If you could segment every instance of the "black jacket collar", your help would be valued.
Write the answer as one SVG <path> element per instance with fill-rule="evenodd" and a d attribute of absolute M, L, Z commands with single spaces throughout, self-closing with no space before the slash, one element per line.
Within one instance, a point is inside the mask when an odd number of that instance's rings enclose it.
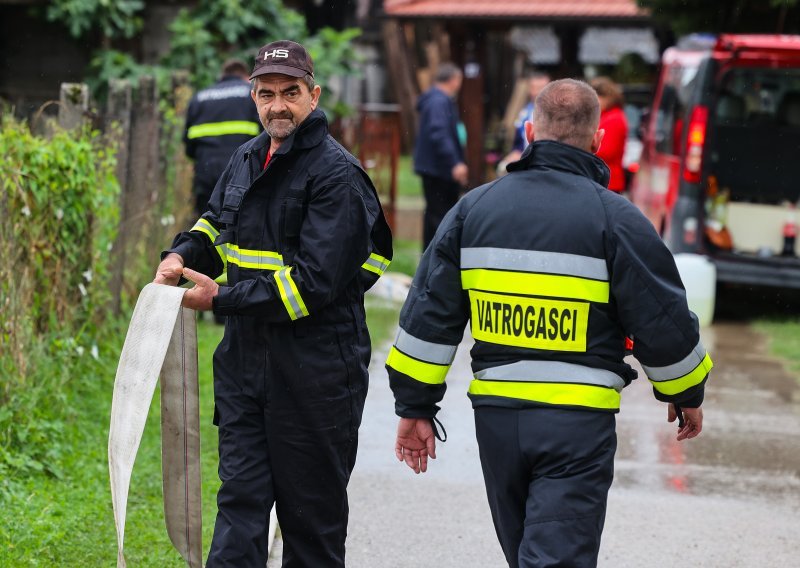
<path fill-rule="evenodd" d="M 603 160 L 594 155 L 579 148 L 555 141 L 546 140 L 542 141 L 535 141 L 528 146 L 518 161 L 509 164 L 507 168 L 509 172 L 526 170 L 543 167 L 569 172 L 586 177 L 606 187 L 608 186 L 610 172 Z"/>

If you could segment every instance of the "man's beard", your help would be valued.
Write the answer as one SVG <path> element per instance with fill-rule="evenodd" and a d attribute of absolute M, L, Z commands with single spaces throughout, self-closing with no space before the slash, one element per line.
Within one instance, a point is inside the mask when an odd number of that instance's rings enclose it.
<path fill-rule="evenodd" d="M 267 117 L 267 124 L 265 129 L 270 138 L 279 140 L 283 140 L 293 133 L 297 126 L 294 121 L 293 115 L 289 112 L 284 112 L 282 113 L 270 113 Z"/>

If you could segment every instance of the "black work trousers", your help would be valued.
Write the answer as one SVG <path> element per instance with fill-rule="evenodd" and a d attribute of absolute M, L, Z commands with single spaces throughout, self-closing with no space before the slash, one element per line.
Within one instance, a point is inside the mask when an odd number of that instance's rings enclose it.
<path fill-rule="evenodd" d="M 255 348 L 253 338 L 234 338 L 225 337 L 215 355 L 215 416 L 219 431 L 219 475 L 222 483 L 217 496 L 218 513 L 206 568 L 262 568 L 266 565 L 269 513 L 274 503 L 283 542 L 283 567 L 345 567 L 345 544 L 349 509 L 346 488 L 356 459 L 357 437 L 367 390 L 369 354 L 369 341 L 366 329 L 358 331 L 349 323 L 312 326 L 279 326 L 267 329 L 265 343 Z M 231 316 L 226 335 L 244 318 Z M 256 358 L 246 364 L 241 363 L 255 352 Z M 243 342 L 249 349 L 238 349 Z"/>
<path fill-rule="evenodd" d="M 423 220 L 423 252 L 432 240 L 438 227 L 445 215 L 457 203 L 461 189 L 460 184 L 452 179 L 448 180 L 430 176 L 422 175 L 423 190 L 426 203 Z"/>
<path fill-rule="evenodd" d="M 613 479 L 613 461 L 616 448 L 615 415 L 608 413 L 544 408 L 514 409 L 491 407 L 477 407 L 475 411 L 476 430 L 488 499 L 496 532 L 509 566 L 513 568 L 580 568 L 596 566 L 606 509 L 607 495 Z"/>

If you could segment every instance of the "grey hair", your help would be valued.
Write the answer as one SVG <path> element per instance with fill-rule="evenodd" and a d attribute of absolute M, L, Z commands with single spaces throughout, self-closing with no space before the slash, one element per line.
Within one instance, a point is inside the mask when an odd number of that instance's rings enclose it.
<path fill-rule="evenodd" d="M 447 82 L 457 75 L 461 75 L 462 73 L 461 69 L 453 63 L 449 62 L 443 62 L 437 68 L 434 77 L 434 81 L 437 83 L 443 83 Z"/>
<path fill-rule="evenodd" d="M 599 125 L 600 113 L 599 101 L 596 93 L 590 85 L 582 81 L 570 79 L 562 79 L 551 82 L 540 92 L 535 101 L 533 119 L 536 140 L 553 140 L 577 147 L 588 151 L 591 147 L 593 137 Z"/>
<path fill-rule="evenodd" d="M 313 75 L 307 74 L 301 78 L 303 82 L 307 87 L 309 91 L 313 90 L 316 84 Z M 251 85 L 251 89 L 254 93 L 256 91 L 257 77 L 250 80 Z"/>

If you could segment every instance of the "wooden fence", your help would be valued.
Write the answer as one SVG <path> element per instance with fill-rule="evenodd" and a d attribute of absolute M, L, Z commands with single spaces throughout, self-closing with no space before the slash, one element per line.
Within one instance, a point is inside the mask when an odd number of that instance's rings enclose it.
<path fill-rule="evenodd" d="M 62 128 L 71 129 L 89 121 L 101 130 L 109 146 L 115 148 L 117 156 L 116 176 L 120 185 L 119 222 L 117 237 L 109 254 L 112 258 L 111 286 L 114 313 L 120 313 L 124 297 L 135 298 L 139 290 L 152 276 L 159 260 L 160 251 L 167 248 L 173 236 L 193 221 L 189 217 L 192 211 L 191 164 L 184 154 L 182 145 L 183 121 L 191 92 L 186 73 L 174 73 L 169 96 L 160 99 L 154 77 L 144 76 L 134 86 L 128 80 L 113 80 L 109 82 L 107 102 L 101 112 L 92 104 L 87 86 L 82 84 L 62 84 L 58 106 L 58 123 Z"/>

